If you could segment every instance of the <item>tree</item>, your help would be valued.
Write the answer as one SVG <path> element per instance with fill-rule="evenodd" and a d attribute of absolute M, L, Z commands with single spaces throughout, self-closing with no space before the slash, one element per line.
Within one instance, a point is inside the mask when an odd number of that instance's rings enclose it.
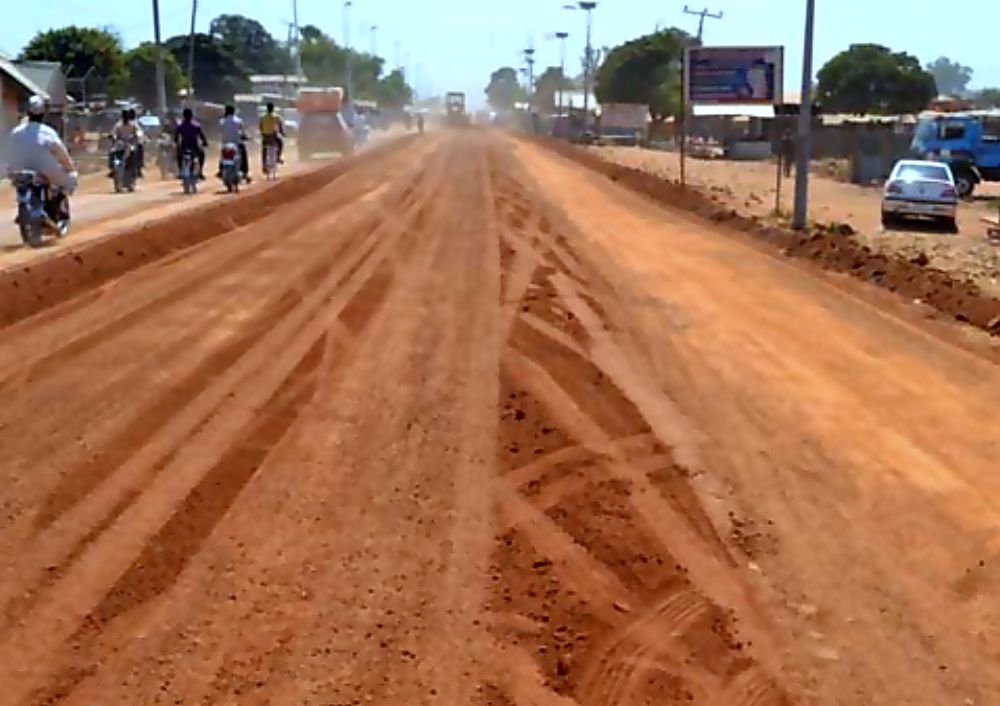
<path fill-rule="evenodd" d="M 681 111 L 681 84 L 680 80 L 684 49 L 692 43 L 692 38 L 684 31 L 674 27 L 634 39 L 608 51 L 596 75 L 596 96 L 601 103 L 628 103 L 649 105 L 652 119 L 660 121 L 671 115 L 679 115 Z"/>
<path fill-rule="evenodd" d="M 288 70 L 288 54 L 260 22 L 238 14 L 222 14 L 211 21 L 209 32 L 229 53 L 244 65 L 251 73 L 260 74 L 278 73 Z"/>
<path fill-rule="evenodd" d="M 398 69 L 391 72 L 379 81 L 376 88 L 376 98 L 381 109 L 399 109 L 412 103 L 413 93 L 411 88 L 406 82 L 403 72 Z"/>
<path fill-rule="evenodd" d="M 134 98 L 147 108 L 155 107 L 158 101 L 156 81 L 156 45 L 146 41 L 130 51 L 125 56 L 128 70 L 128 79 L 126 83 L 126 92 L 128 96 Z M 173 55 L 165 51 L 164 56 L 166 93 L 168 98 L 175 97 L 180 89 L 184 86 L 185 78 L 180 66 Z"/>
<path fill-rule="evenodd" d="M 518 81 L 516 69 L 508 66 L 498 69 L 491 74 L 490 83 L 485 89 L 485 93 L 491 106 L 499 111 L 512 111 L 516 103 L 525 102 L 528 98 L 527 92 Z"/>
<path fill-rule="evenodd" d="M 127 68 L 121 42 L 117 36 L 107 30 L 70 26 L 37 33 L 23 50 L 19 58 L 26 60 L 59 62 L 69 77 L 81 78 L 93 69 L 88 85 L 93 86 L 103 84 L 105 91 L 113 96 L 120 95 L 127 78 Z"/>
<path fill-rule="evenodd" d="M 1000 88 L 990 88 L 977 91 L 974 97 L 976 106 L 983 109 L 1000 108 Z"/>
<path fill-rule="evenodd" d="M 565 77 L 560 67 L 548 67 L 536 81 L 535 92 L 533 103 L 540 110 L 551 113 L 556 109 L 558 101 L 558 94 L 561 87 L 564 91 L 573 89 L 573 82 Z"/>
<path fill-rule="evenodd" d="M 370 99 L 376 97 L 376 92 L 384 61 L 380 58 L 346 49 L 337 45 L 335 41 L 313 25 L 302 27 L 301 57 L 303 71 L 311 83 L 322 85 L 335 85 L 347 88 L 347 62 L 350 57 L 351 67 L 352 86 L 357 96 Z"/>
<path fill-rule="evenodd" d="M 927 70 L 934 78 L 939 94 L 956 97 L 966 94 L 968 85 L 971 81 L 973 76 L 973 69 L 942 56 L 927 66 Z"/>
<path fill-rule="evenodd" d="M 888 48 L 873 44 L 858 44 L 832 58 L 818 73 L 818 98 L 825 111 L 860 114 L 900 114 L 915 113 L 924 110 L 937 93 L 934 77 L 923 68 L 916 57 L 905 53 L 894 53 Z"/>
<path fill-rule="evenodd" d="M 231 102 L 235 94 L 248 92 L 250 88 L 248 68 L 228 51 L 216 38 L 209 34 L 197 33 L 194 37 L 194 85 L 195 95 L 202 100 L 221 103 Z M 165 43 L 167 48 L 179 65 L 187 66 L 189 39 L 188 34 L 169 38 Z"/>

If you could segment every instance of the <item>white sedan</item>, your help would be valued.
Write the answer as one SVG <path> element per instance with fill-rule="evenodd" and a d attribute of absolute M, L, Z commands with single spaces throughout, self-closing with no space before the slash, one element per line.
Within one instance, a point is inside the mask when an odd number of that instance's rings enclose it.
<path fill-rule="evenodd" d="M 895 166 L 884 188 L 882 203 L 882 224 L 887 227 L 898 224 L 903 218 L 917 217 L 933 219 L 943 223 L 953 232 L 957 232 L 957 212 L 959 200 L 952 171 L 947 164 L 929 161 L 901 160 Z"/>

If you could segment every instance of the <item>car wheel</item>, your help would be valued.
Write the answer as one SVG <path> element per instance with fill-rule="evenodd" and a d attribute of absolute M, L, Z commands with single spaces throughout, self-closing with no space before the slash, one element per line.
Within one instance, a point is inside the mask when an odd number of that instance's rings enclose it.
<path fill-rule="evenodd" d="M 959 233 L 959 229 L 957 219 L 953 217 L 942 219 L 942 223 L 945 228 L 947 232 L 954 234 Z"/>
<path fill-rule="evenodd" d="M 895 227 L 898 223 L 898 217 L 894 214 L 883 211 L 881 217 L 881 221 L 883 228 L 888 229 Z"/>

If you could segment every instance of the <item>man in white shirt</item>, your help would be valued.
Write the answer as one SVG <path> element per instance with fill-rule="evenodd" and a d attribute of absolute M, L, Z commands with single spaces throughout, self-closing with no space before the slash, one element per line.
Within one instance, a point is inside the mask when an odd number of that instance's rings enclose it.
<path fill-rule="evenodd" d="M 74 192 L 78 183 L 78 173 L 65 145 L 55 130 L 43 122 L 46 108 L 44 99 L 39 96 L 32 96 L 28 102 L 27 120 L 18 125 L 11 133 L 8 144 L 8 172 L 28 170 L 44 175 L 53 188 L 50 195 L 50 215 L 59 214 L 68 219 L 69 210 L 66 196 Z"/>
<path fill-rule="evenodd" d="M 143 159 L 141 145 L 145 137 L 141 128 L 134 120 L 134 111 L 126 109 L 121 112 L 121 119 L 113 128 L 111 133 L 112 145 L 119 140 L 131 146 L 133 150 L 131 158 L 133 166 L 136 170 L 136 175 L 142 177 L 142 163 Z M 111 155 L 109 152 L 108 161 L 109 176 L 113 176 Z"/>
<path fill-rule="evenodd" d="M 231 143 L 237 145 L 241 164 L 240 169 L 245 182 L 251 182 L 249 171 L 249 160 L 245 143 L 246 135 L 242 119 L 235 114 L 235 107 L 228 104 L 225 108 L 224 117 L 220 122 L 220 135 L 222 144 Z"/>

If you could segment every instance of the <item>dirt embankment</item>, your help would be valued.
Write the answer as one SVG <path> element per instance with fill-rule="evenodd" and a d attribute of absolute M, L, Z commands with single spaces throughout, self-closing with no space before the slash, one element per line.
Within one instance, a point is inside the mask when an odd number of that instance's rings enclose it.
<path fill-rule="evenodd" d="M 279 207 L 288 207 L 298 200 L 311 195 L 362 161 L 375 158 L 408 142 L 410 138 L 402 138 L 310 172 L 287 177 L 263 191 L 234 197 L 142 226 L 131 232 L 115 233 L 108 237 L 83 243 L 27 265 L 0 270 L 0 328 L 97 287 L 141 265 L 156 261 L 167 256 L 256 221 Z"/>
<path fill-rule="evenodd" d="M 562 142 L 541 138 L 536 139 L 546 147 L 617 182 L 667 205 L 687 210 L 772 244 L 786 255 L 814 261 L 825 268 L 844 273 L 877 285 L 907 298 L 925 303 L 961 322 L 977 327 L 995 336 L 1000 336 L 1000 300 L 986 293 L 974 283 L 948 272 L 929 266 L 929 258 L 921 252 L 909 257 L 878 252 L 850 237 L 853 233 L 849 226 L 820 227 L 805 236 L 795 231 L 767 224 L 761 218 L 747 216 L 717 203 L 703 193 L 638 169 L 611 163 L 590 152 Z"/>

